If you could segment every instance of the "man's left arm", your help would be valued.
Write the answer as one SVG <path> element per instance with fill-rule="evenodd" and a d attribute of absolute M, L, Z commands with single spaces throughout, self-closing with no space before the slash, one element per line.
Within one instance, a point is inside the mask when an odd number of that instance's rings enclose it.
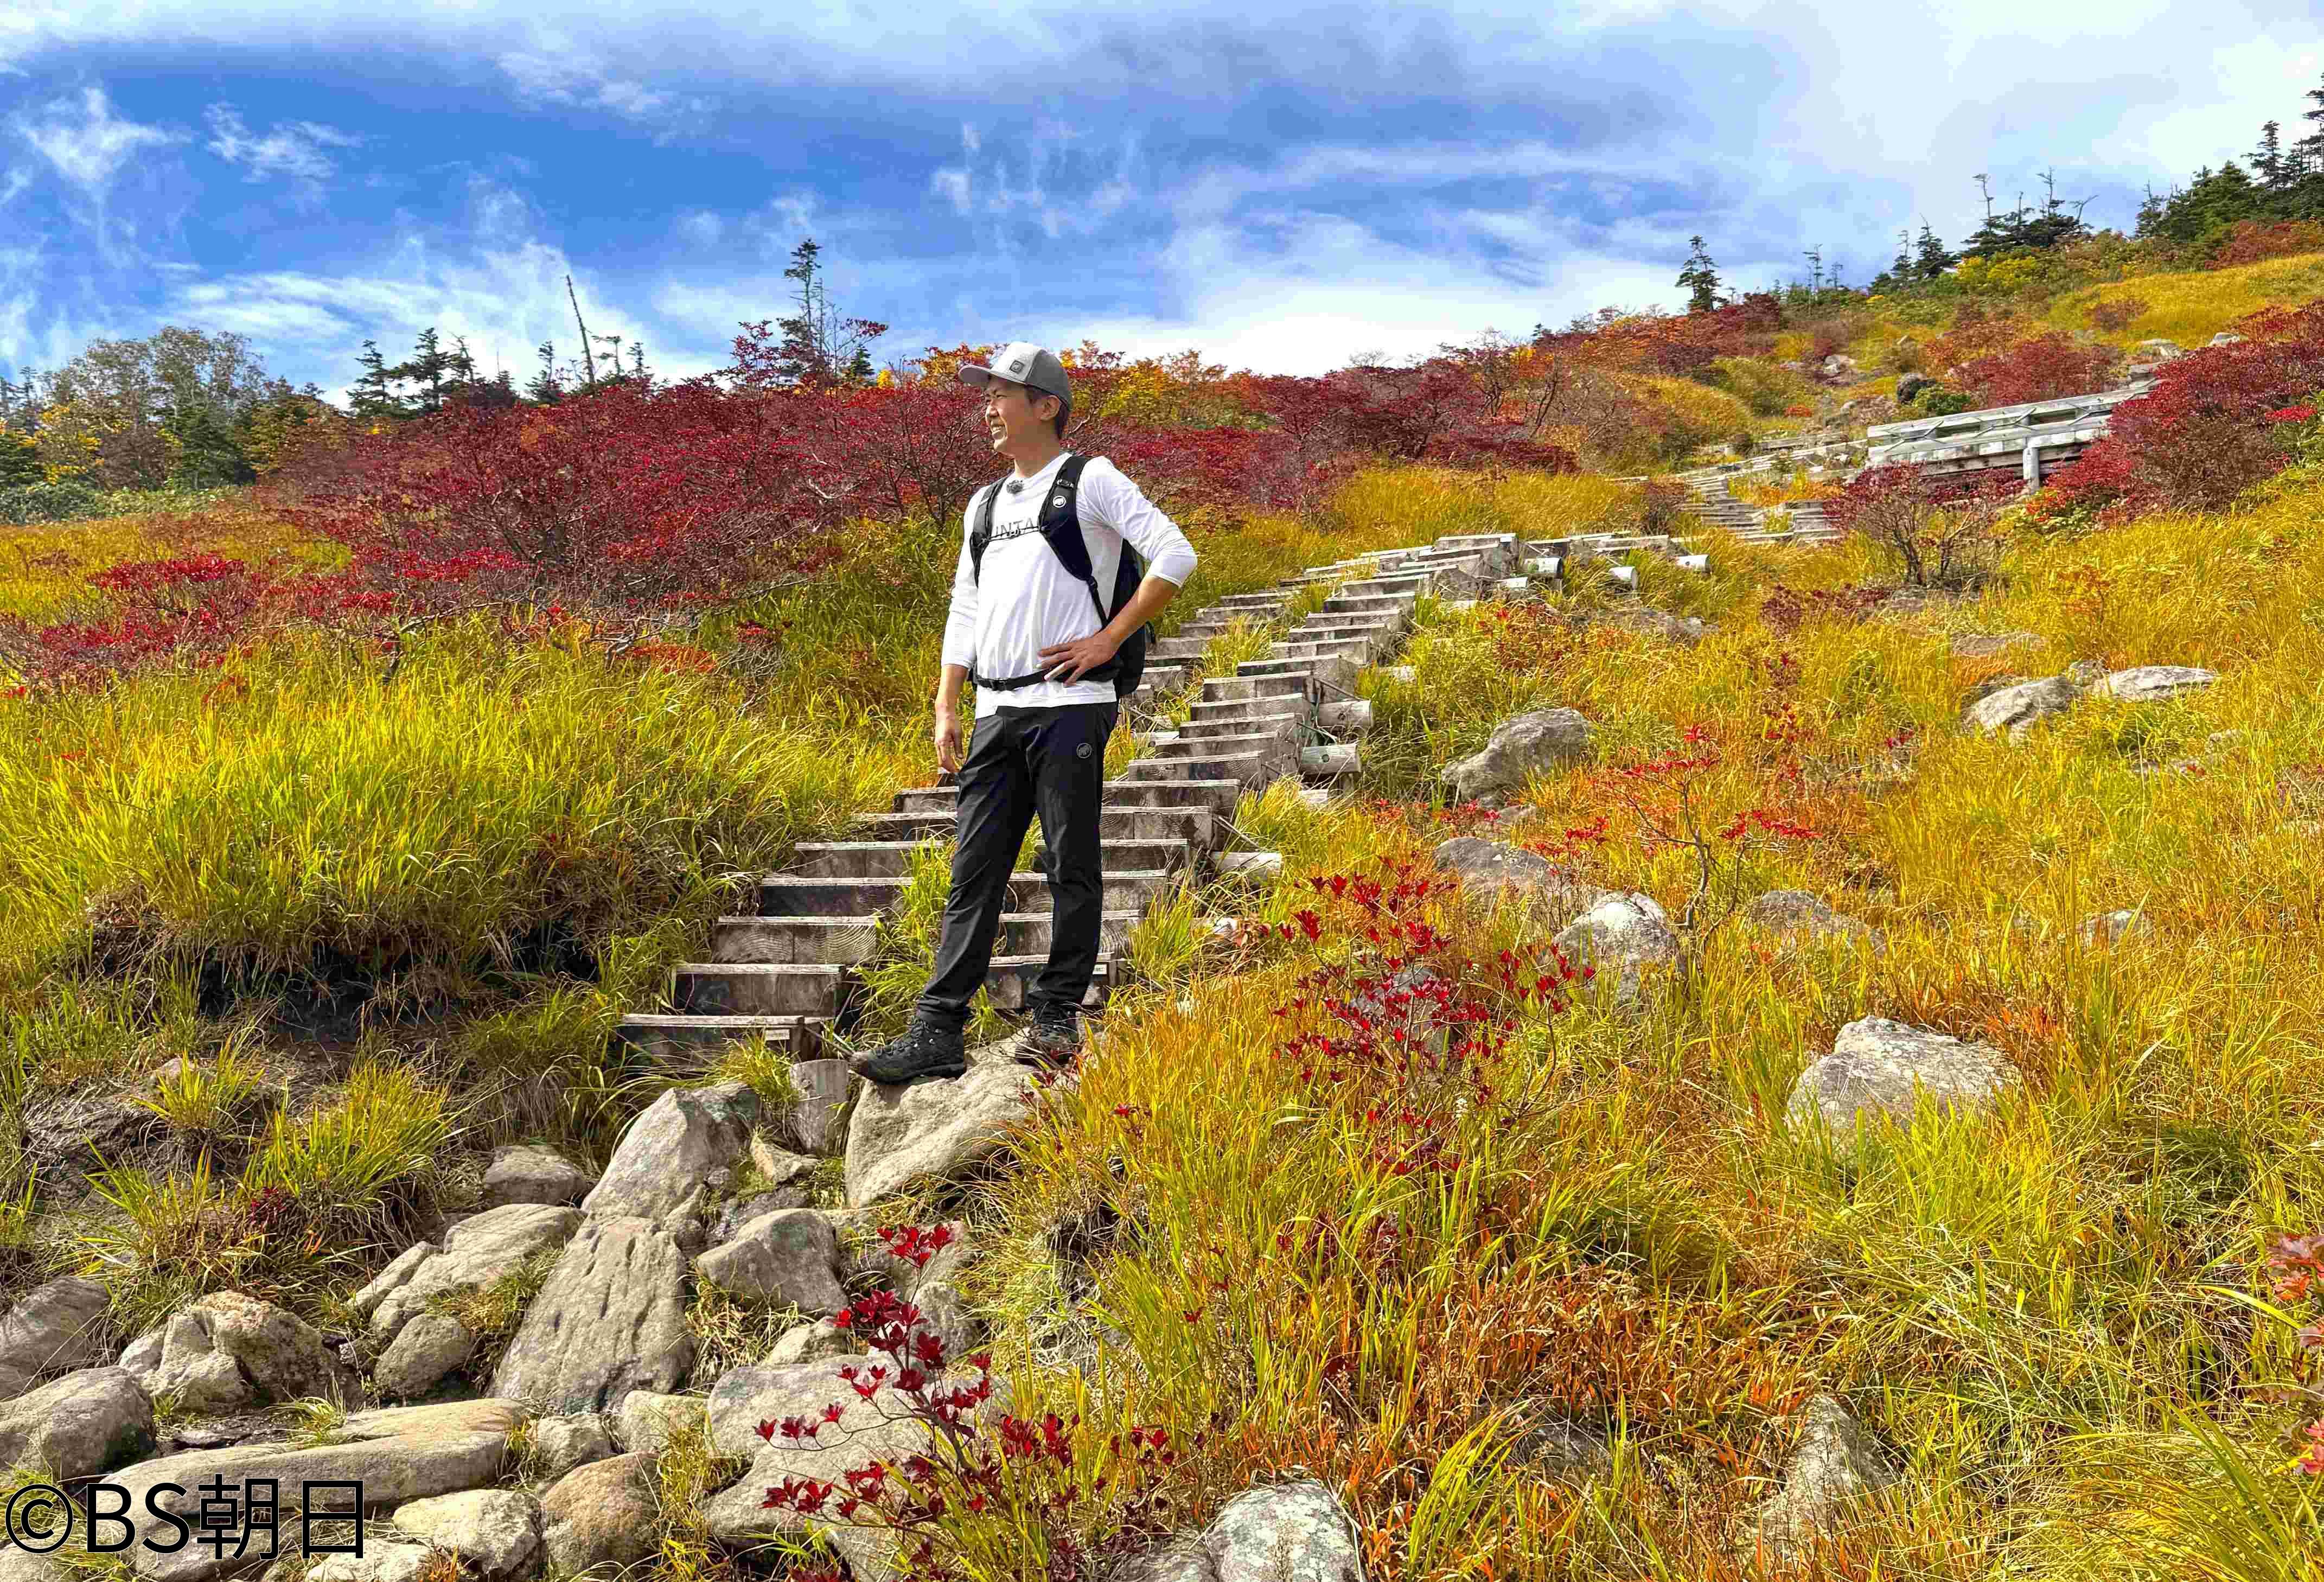
<path fill-rule="evenodd" d="M 1113 529 L 1145 558 L 1148 570 L 1133 596 L 1096 634 L 1074 642 L 1052 645 L 1040 651 L 1042 660 L 1058 661 L 1047 679 L 1067 682 L 1109 661 L 1130 635 L 1166 607 L 1194 569 L 1198 558 L 1182 530 L 1148 499 L 1135 485 L 1109 462 L 1094 462 L 1084 473 L 1080 501 L 1097 521 Z"/>

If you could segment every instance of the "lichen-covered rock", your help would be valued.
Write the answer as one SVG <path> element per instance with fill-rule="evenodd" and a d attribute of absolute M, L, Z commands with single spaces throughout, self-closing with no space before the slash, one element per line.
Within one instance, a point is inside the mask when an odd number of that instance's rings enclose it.
<path fill-rule="evenodd" d="M 1227 1503 L 1204 1532 L 1203 1543 L 1220 1582 L 1364 1582 L 1356 1524 L 1334 1494 L 1320 1483 L 1307 1481 L 1249 1490 Z"/>
<path fill-rule="evenodd" d="M 1971 1110 L 1987 1106 L 2019 1079 L 2016 1072 L 1995 1049 L 1880 1018 L 1865 1018 L 1842 1027 L 1830 1054 L 1811 1063 L 1794 1085 L 1786 1113 L 1794 1125 L 1818 1116 L 1836 1132 L 1850 1129 L 1860 1116 L 1885 1115 L 1908 1124 L 1921 1101 L 1941 1109 Z"/>
<path fill-rule="evenodd" d="M 35 1289 L 0 1317 L 0 1400 L 19 1394 L 41 1375 L 93 1366 L 106 1361 L 106 1321 L 110 1298 L 104 1285 L 75 1275 L 47 1281 Z"/>
<path fill-rule="evenodd" d="M 460 1556 L 468 1572 L 492 1582 L 521 1576 L 534 1568 L 543 1544 L 543 1514 L 540 1503 L 529 1494 L 503 1489 L 476 1489 L 423 1498 L 397 1506 L 392 1514 L 393 1527 L 420 1541 Z"/>
<path fill-rule="evenodd" d="M 656 1455 L 638 1451 L 592 1462 L 567 1474 L 541 1495 L 545 1545 L 551 1568 L 567 1575 L 597 1566 L 625 1567 L 643 1562 L 659 1550 L 659 1518 Z"/>
<path fill-rule="evenodd" d="M 533 1424 L 528 1469 L 530 1478 L 542 1483 L 553 1483 L 580 1466 L 617 1455 L 611 1420 L 603 1413 L 581 1413 L 539 1419 Z"/>
<path fill-rule="evenodd" d="M 672 1392 L 687 1378 L 694 1358 L 694 1339 L 685 1322 L 687 1263 L 674 1240 L 642 1218 L 592 1216 L 570 1242 L 530 1305 L 493 1377 L 493 1394 L 533 1403 L 546 1415 L 615 1410 L 631 1389 Z"/>
<path fill-rule="evenodd" d="M 632 1392 L 622 1403 L 616 1418 L 620 1440 L 625 1451 L 665 1452 L 678 1438 L 707 1429 L 707 1402 L 701 1397 L 661 1393 L 641 1390 Z"/>
<path fill-rule="evenodd" d="M 404 1400 L 422 1394 L 472 1361 L 480 1346 L 479 1337 L 456 1318 L 446 1314 L 422 1312 L 405 1325 L 374 1365 L 373 1379 L 382 1397 L 391 1400 Z"/>
<path fill-rule="evenodd" d="M 240 1292 L 223 1291 L 206 1296 L 171 1317 L 164 1329 L 161 1357 L 144 1383 L 148 1394 L 173 1396 L 182 1411 L 200 1412 L 319 1396 L 351 1407 L 361 1403 L 361 1383 L 313 1328 L 284 1309 Z"/>
<path fill-rule="evenodd" d="M 581 1205 L 592 1216 L 664 1220 L 675 1213 L 697 1212 L 731 1180 L 734 1170 L 747 1155 L 760 1104 L 749 1086 L 738 1082 L 666 1091 L 629 1124 L 598 1184 Z"/>
<path fill-rule="evenodd" d="M 1594 733 L 1591 723 L 1574 708 L 1556 708 L 1516 716 L 1497 726 L 1483 750 L 1446 768 L 1443 777 L 1462 800 L 1473 800 L 1520 789 L 1535 775 L 1585 759 L 1592 750 Z"/>
<path fill-rule="evenodd" d="M 76 1371 L 0 1405 L 0 1466 L 39 1466 L 60 1479 L 74 1479 L 109 1470 L 150 1451 L 153 1441 L 154 1417 L 152 1401 L 129 1373 L 115 1365 Z"/>
<path fill-rule="evenodd" d="M 595 1174 L 550 1148 L 536 1144 L 507 1144 L 496 1150 L 482 1182 L 481 1207 L 488 1209 L 519 1204 L 561 1207 L 577 1204 L 598 1183 Z"/>
<path fill-rule="evenodd" d="M 2207 669 L 2172 665 L 2141 666 L 2107 673 L 2094 681 L 2089 689 L 2095 695 L 2110 697 L 2126 701 L 2151 701 L 2207 688 L 2217 682 L 2218 673 Z"/>
<path fill-rule="evenodd" d="M 1526 848 L 1473 837 L 1458 837 L 1441 843 L 1434 852 L 1434 866 L 1458 877 L 1464 893 L 1494 897 L 1511 893 L 1542 900 L 1555 912 L 1569 918 L 1594 902 L 1601 893 L 1572 872 Z"/>
<path fill-rule="evenodd" d="M 1041 1091 L 1032 1069 L 1006 1058 L 991 1058 L 979 1053 L 961 1078 L 922 1082 L 898 1087 L 867 1087 L 854 1105 L 845 1162 L 845 1197 L 850 1207 L 861 1207 L 915 1186 L 966 1180 L 1000 1154 Z"/>
<path fill-rule="evenodd" d="M 805 1314 L 820 1317 L 835 1314 L 848 1304 L 840 1279 L 841 1256 L 837 1239 L 828 1221 L 814 1208 L 792 1208 L 768 1214 L 742 1227 L 732 1239 L 702 1254 L 696 1264 L 701 1277 L 716 1287 L 755 1300 L 796 1306 Z"/>
<path fill-rule="evenodd" d="M 1964 711 L 1964 726 L 1984 732 L 2008 730 L 2014 740 L 2021 737 L 2036 722 L 2069 711 L 2082 695 L 2080 687 L 2061 677 L 2024 682 L 1997 690 L 1971 702 Z"/>
<path fill-rule="evenodd" d="M 843 1329 L 827 1318 L 793 1327 L 778 1340 L 760 1364 L 762 1368 L 778 1368 L 834 1357 L 861 1355 L 865 1348 L 852 1330 Z"/>
<path fill-rule="evenodd" d="M 1807 1546 L 1816 1533 L 1835 1528 L 1852 1502 L 1896 1484 L 1898 1476 L 1877 1439 L 1833 1397 L 1820 1394 L 1808 1403 L 1799 1440 L 1789 1461 L 1782 1488 L 1758 1515 L 1759 1532 L 1767 1549 L 1779 1559 L 1790 1559 Z"/>
<path fill-rule="evenodd" d="M 539 1254 L 567 1245 L 584 1223 L 584 1213 L 576 1207 L 513 1203 L 475 1215 L 450 1229 L 440 1246 L 427 1243 L 405 1251 L 351 1300 L 355 1311 L 368 1315 L 370 1333 L 376 1341 L 389 1342 L 435 1298 L 463 1291 L 488 1288 Z"/>
<path fill-rule="evenodd" d="M 1675 966 L 1680 955 L 1679 942 L 1660 906 L 1649 896 L 1636 892 L 1605 894 L 1554 937 L 1554 942 L 1575 967 L 1591 966 L 1601 982 L 1611 975 L 1618 1001 L 1627 1004 L 1636 1001 L 1646 969 Z"/>

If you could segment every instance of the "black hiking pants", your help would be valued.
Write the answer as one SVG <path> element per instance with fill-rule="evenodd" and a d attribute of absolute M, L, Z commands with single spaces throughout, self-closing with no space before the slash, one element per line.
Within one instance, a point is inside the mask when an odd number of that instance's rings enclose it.
<path fill-rule="evenodd" d="M 958 777 L 957 843 L 934 974 L 917 1006 L 922 1014 L 953 1027 L 965 1023 L 973 997 L 985 983 L 1013 869 L 1033 817 L 1038 813 L 1047 851 L 1047 873 L 1054 915 L 1048 959 L 1028 995 L 1028 1009 L 1077 1008 L 1090 987 L 1100 949 L 1103 898 L 1101 819 L 1106 747 L 1119 715 L 1118 702 L 1001 710 L 976 722 L 972 746 Z"/>

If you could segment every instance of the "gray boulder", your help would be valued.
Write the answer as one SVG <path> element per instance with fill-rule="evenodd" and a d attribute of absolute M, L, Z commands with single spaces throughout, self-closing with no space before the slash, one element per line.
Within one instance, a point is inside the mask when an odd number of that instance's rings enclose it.
<path fill-rule="evenodd" d="M 1554 942 L 1575 967 L 1593 967 L 1600 982 L 1613 975 L 1618 1000 L 1627 1004 L 1637 1000 L 1646 969 L 1674 967 L 1680 958 L 1680 943 L 1660 906 L 1639 892 L 1606 893 L 1554 937 Z"/>
<path fill-rule="evenodd" d="M 447 1314 L 421 1313 L 407 1323 L 374 1365 L 374 1380 L 379 1392 L 384 1399 L 401 1400 L 421 1395 L 473 1360 L 480 1346 L 480 1338 L 457 1319 Z"/>
<path fill-rule="evenodd" d="M 0 1317 L 0 1400 L 19 1394 L 42 1374 L 86 1368 L 106 1361 L 106 1319 L 110 1300 L 105 1287 L 94 1281 L 72 1275 L 50 1281 L 33 1290 Z"/>
<path fill-rule="evenodd" d="M 726 1203 L 707 1231 L 706 1244 L 714 1248 L 733 1240 L 746 1226 L 768 1215 L 785 1210 L 809 1207 L 810 1193 L 801 1187 L 788 1186 L 773 1190 L 755 1194 Z"/>
<path fill-rule="evenodd" d="M 1142 1552 L 1120 1562 L 1106 1576 L 1106 1582 L 1218 1582 L 1218 1573 L 1199 1534 L 1184 1534 L 1164 1540 Z"/>
<path fill-rule="evenodd" d="M 128 1372 L 115 1365 L 77 1371 L 0 1405 L 0 1466 L 32 1465 L 44 1467 L 60 1479 L 72 1479 L 103 1472 L 149 1452 L 153 1445 L 153 1402 Z"/>
<path fill-rule="evenodd" d="M 1594 731 L 1589 721 L 1575 709 L 1560 708 L 1525 713 L 1500 723 L 1481 752 L 1448 766 L 1443 777 L 1462 800 L 1474 800 L 1522 788 L 1533 775 L 1585 759 L 1592 750 Z"/>
<path fill-rule="evenodd" d="M 618 1452 L 608 1417 L 598 1412 L 538 1419 L 532 1425 L 530 1454 L 528 1464 L 530 1478 L 542 1483 L 555 1483 L 577 1467 L 613 1457 Z"/>
<path fill-rule="evenodd" d="M 549 1148 L 534 1144 L 509 1144 L 497 1149 L 483 1180 L 481 1207 L 487 1209 L 519 1204 L 567 1206 L 578 1203 L 597 1183 L 596 1175 Z"/>
<path fill-rule="evenodd" d="M 568 1244 L 529 1307 L 493 1377 L 493 1394 L 534 1403 L 548 1416 L 613 1410 L 633 1388 L 671 1392 L 686 1379 L 694 1360 L 694 1341 L 685 1321 L 687 1261 L 675 1241 L 641 1217 L 592 1216 Z"/>
<path fill-rule="evenodd" d="M 1567 917 L 1585 910 L 1602 893 L 1572 872 L 1529 850 L 1474 837 L 1459 837 L 1441 843 L 1434 852 L 1434 866 L 1458 877 L 1465 893 L 1491 898 L 1511 893 L 1541 899 Z"/>
<path fill-rule="evenodd" d="M 1794 1085 L 1786 1112 L 1794 1125 L 1818 1115 L 1835 1131 L 1849 1131 L 1861 1116 L 1885 1115 L 1908 1124 L 1921 1100 L 1944 1110 L 1983 1108 L 2018 1079 L 2018 1075 L 1997 1050 L 1877 1017 L 1849 1022 L 1837 1035 L 1831 1053 L 1810 1064 Z"/>
<path fill-rule="evenodd" d="M 729 1181 L 747 1152 L 760 1106 L 755 1093 L 746 1085 L 738 1082 L 666 1091 L 632 1121 L 623 1133 L 601 1180 L 583 1201 L 582 1207 L 592 1216 L 664 1220 L 675 1214 L 698 1213 Z"/>
<path fill-rule="evenodd" d="M 1894 399 L 1900 405 L 1912 402 L 1924 390 L 1935 384 L 1936 381 L 1921 373 L 1906 373 L 1898 378 Z"/>
<path fill-rule="evenodd" d="M 439 1560 L 438 1551 L 423 1543 L 395 1540 L 379 1541 L 367 1525 L 361 1555 L 343 1553 L 327 1555 L 315 1561 L 303 1572 L 307 1582 L 419 1582 Z M 284 1578 L 293 1574 L 286 1569 Z M 274 1576 L 271 1567 L 267 1577 Z"/>
<path fill-rule="evenodd" d="M 182 1411 L 201 1413 L 318 1396 L 349 1407 L 361 1404 L 361 1383 L 312 1327 L 283 1309 L 237 1291 L 223 1291 L 206 1296 L 171 1317 L 164 1329 L 161 1359 L 142 1382 L 149 1395 L 171 1395 Z"/>
<path fill-rule="evenodd" d="M 2035 722 L 2070 710 L 2080 696 L 2080 689 L 2071 681 L 2061 677 L 2026 682 L 2000 689 L 1970 703 L 1963 714 L 1964 726 L 1984 732 L 2008 730 L 2013 739 L 2020 738 Z"/>
<path fill-rule="evenodd" d="M 1202 1541 L 1219 1582 L 1364 1582 L 1356 1524 L 1334 1494 L 1321 1483 L 1305 1481 L 1250 1490 L 1226 1503 L 1205 1531 Z"/>
<path fill-rule="evenodd" d="M 407 1250 L 352 1299 L 354 1309 L 368 1317 L 370 1333 L 376 1341 L 391 1341 L 437 1297 L 490 1286 L 515 1272 L 535 1254 L 567 1244 L 585 1222 L 581 1209 L 535 1204 L 512 1204 L 476 1214 L 450 1229 L 440 1247 L 427 1242 Z"/>
<path fill-rule="evenodd" d="M 1825 379 L 1835 381 L 1855 380 L 1859 375 L 1859 367 L 1854 359 L 1842 354 L 1835 353 L 1824 358 L 1819 366 L 1819 371 Z"/>
<path fill-rule="evenodd" d="M 1807 1547 L 1817 1533 L 1835 1530 L 1853 1502 L 1896 1485 L 1899 1477 L 1879 1441 L 1833 1397 L 1821 1394 L 1808 1402 L 1799 1439 L 1788 1463 L 1782 1488 L 1758 1515 L 1758 1531 L 1766 1548 L 1778 1559 L 1791 1559 Z"/>
<path fill-rule="evenodd" d="M 2139 666 L 2105 674 L 2089 688 L 2094 695 L 2111 697 L 2126 701 L 2149 701 L 2210 687 L 2218 680 L 2216 672 L 2206 669 L 2172 665 Z"/>
<path fill-rule="evenodd" d="M 837 1238 L 829 1222 L 814 1208 L 793 1208 L 768 1214 L 742 1227 L 733 1239 L 702 1254 L 696 1263 L 700 1278 L 724 1290 L 757 1300 L 793 1305 L 804 1313 L 819 1317 L 833 1315 L 847 1305 L 847 1295 L 840 1281 L 841 1254 Z"/>
<path fill-rule="evenodd" d="M 651 1559 L 659 1550 L 660 1519 L 656 1457 L 648 1451 L 617 1456 L 584 1465 L 562 1477 L 541 1495 L 545 1545 L 551 1568 L 567 1575 L 599 1566 L 629 1567 Z"/>
<path fill-rule="evenodd" d="M 961 1181 L 976 1173 L 1007 1148 L 1015 1128 L 1038 1101 L 1041 1089 L 1030 1068 L 978 1050 L 963 1078 L 891 1087 L 868 1086 L 856 1102 L 851 1122 L 845 1165 L 845 1197 L 849 1207 L 860 1207 L 917 1186 Z"/>
<path fill-rule="evenodd" d="M 26 1105 L 22 1118 L 25 1157 L 45 1183 L 75 1180 L 108 1167 L 130 1163 L 132 1155 L 166 1139 L 167 1123 L 156 1113 L 123 1097 L 94 1095 L 63 1096 Z"/>
<path fill-rule="evenodd" d="M 540 1503 L 529 1494 L 503 1489 L 476 1489 L 419 1499 L 399 1505 L 392 1513 L 392 1527 L 422 1542 L 459 1556 L 470 1573 L 492 1582 L 521 1576 L 534 1568 L 543 1544 L 543 1514 Z"/>

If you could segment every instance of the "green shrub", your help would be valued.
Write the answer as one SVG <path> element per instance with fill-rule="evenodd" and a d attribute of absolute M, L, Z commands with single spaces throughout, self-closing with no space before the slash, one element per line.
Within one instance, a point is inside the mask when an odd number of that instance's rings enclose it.
<path fill-rule="evenodd" d="M 90 517 L 99 513 L 102 498 L 100 491 L 86 484 L 71 481 L 24 485 L 0 490 L 0 523 L 20 526 Z"/>
<path fill-rule="evenodd" d="M 1789 406 L 1813 401 L 1815 392 L 1807 380 L 1794 370 L 1757 358 L 1726 357 L 1716 360 L 1700 375 L 1703 381 L 1740 399 L 1754 416 L 1763 418 L 1781 415 Z"/>

